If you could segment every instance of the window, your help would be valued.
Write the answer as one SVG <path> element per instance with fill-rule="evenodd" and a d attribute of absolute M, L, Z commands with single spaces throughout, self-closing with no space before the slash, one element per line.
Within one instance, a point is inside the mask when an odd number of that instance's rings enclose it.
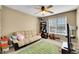
<path fill-rule="evenodd" d="M 67 17 L 65 15 L 64 17 L 60 17 L 49 19 L 48 19 L 47 23 L 48 21 L 48 28 L 47 26 L 48 30 L 48 33 L 53 33 L 65 35 L 67 34 L 67 28 L 66 30 L 67 21 Z"/>

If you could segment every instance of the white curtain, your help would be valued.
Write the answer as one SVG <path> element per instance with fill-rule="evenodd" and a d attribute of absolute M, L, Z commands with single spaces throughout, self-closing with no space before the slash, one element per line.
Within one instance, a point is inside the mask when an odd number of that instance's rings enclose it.
<path fill-rule="evenodd" d="M 48 18 L 47 25 L 48 25 L 47 28 L 48 33 L 52 33 L 64 35 L 67 35 L 67 17 L 65 16 L 60 16 L 62 17 L 57 17 L 49 19 Z"/>

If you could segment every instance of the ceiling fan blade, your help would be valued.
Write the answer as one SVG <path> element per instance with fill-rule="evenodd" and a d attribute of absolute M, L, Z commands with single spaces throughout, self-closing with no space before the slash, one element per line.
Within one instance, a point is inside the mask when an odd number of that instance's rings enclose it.
<path fill-rule="evenodd" d="M 53 5 L 50 5 L 46 7 L 48 8 L 48 9 L 53 7 Z"/>
<path fill-rule="evenodd" d="M 45 12 L 53 13 L 53 11 L 45 10 Z"/>
<path fill-rule="evenodd" d="M 40 8 L 39 8 L 35 8 L 33 9 L 40 10 Z"/>
<path fill-rule="evenodd" d="M 37 12 L 33 14 L 38 14 L 42 11 L 37 11 L 39 12 Z"/>
<path fill-rule="evenodd" d="M 53 13 L 52 11 L 48 11 L 46 12 Z"/>

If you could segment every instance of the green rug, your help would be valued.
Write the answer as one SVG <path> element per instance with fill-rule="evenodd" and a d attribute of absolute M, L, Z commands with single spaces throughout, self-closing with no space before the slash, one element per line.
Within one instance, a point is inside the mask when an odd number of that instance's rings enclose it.
<path fill-rule="evenodd" d="M 44 40 L 41 40 L 33 44 L 31 44 L 31 45 L 24 48 L 16 52 L 18 54 L 59 54 L 59 50 L 58 46 L 55 45 L 55 44 L 48 42 Z"/>

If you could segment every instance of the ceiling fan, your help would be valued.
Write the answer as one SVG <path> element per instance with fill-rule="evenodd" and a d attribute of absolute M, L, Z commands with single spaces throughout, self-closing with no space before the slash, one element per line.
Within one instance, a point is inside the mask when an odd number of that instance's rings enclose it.
<path fill-rule="evenodd" d="M 36 9 L 39 9 L 43 16 L 45 13 L 53 13 L 53 11 L 48 10 L 54 6 L 52 5 L 48 5 L 50 6 L 39 6 L 41 7 Z"/>

